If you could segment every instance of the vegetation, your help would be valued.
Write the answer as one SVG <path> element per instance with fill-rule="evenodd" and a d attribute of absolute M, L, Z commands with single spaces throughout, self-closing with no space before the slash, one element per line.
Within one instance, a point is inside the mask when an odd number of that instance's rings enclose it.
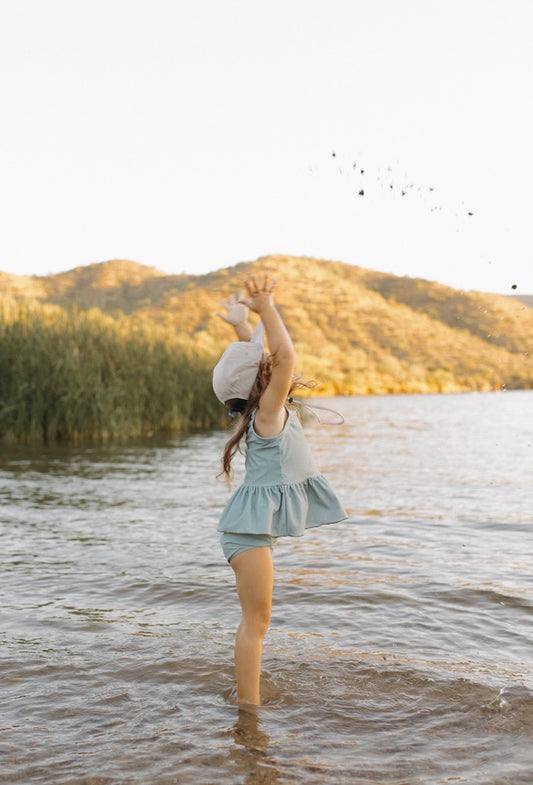
<path fill-rule="evenodd" d="M 222 419 L 219 406 L 210 390 L 212 358 L 204 358 L 180 345 L 161 330 L 136 327 L 103 314 L 98 309 L 82 312 L 73 309 L 70 313 L 57 306 L 39 306 L 5 300 L 0 303 L 0 438 L 7 440 L 76 440 L 138 435 L 165 430 L 183 430 L 213 426 Z"/>
<path fill-rule="evenodd" d="M 527 299 L 459 291 L 420 279 L 401 278 L 342 263 L 305 258 L 272 256 L 200 276 L 166 274 L 133 262 L 116 260 L 42 278 L 0 274 L 0 381 L 0 439 L 81 439 L 219 426 L 226 418 L 211 390 L 211 369 L 217 357 L 233 337 L 232 329 L 216 316 L 222 298 L 239 290 L 246 275 L 266 270 L 280 281 L 275 297 L 295 342 L 300 372 L 319 381 L 321 394 L 417 393 L 532 388 L 531 337 L 533 333 L 533 311 Z"/>

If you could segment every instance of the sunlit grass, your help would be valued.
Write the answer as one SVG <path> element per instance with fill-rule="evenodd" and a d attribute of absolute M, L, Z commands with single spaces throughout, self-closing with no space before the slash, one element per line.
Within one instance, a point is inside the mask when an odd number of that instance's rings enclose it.
<path fill-rule="evenodd" d="M 245 277 L 266 272 L 279 281 L 275 298 L 296 347 L 297 373 L 318 383 L 312 395 L 343 395 L 441 393 L 533 388 L 532 353 L 533 309 L 511 298 L 475 292 L 462 292 L 428 281 L 398 277 L 338 262 L 276 255 L 201 276 L 168 276 L 132 262 L 116 260 L 40 279 L 3 276 L 3 291 L 12 293 L 0 300 L 0 440 L 68 440 L 97 439 L 225 426 L 228 421 L 211 388 L 211 370 L 218 356 L 234 337 L 233 330 L 216 315 L 222 298 L 241 290 Z"/>
<path fill-rule="evenodd" d="M 68 312 L 60 307 L 5 299 L 0 302 L 0 439 L 22 441 L 99 439 L 147 434 L 159 431 L 180 431 L 218 426 L 224 417 L 211 388 L 212 359 L 183 346 L 173 334 L 157 327 L 133 326 L 125 319 L 115 319 L 96 310 Z"/>

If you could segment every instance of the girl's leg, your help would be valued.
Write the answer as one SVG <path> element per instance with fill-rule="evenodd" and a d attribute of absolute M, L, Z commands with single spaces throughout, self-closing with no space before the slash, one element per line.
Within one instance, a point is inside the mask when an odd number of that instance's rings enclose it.
<path fill-rule="evenodd" d="M 260 705 L 260 677 L 263 639 L 269 626 L 271 613 L 273 584 L 273 565 L 271 547 L 256 547 L 240 553 L 230 560 L 235 573 L 237 590 L 242 610 L 242 618 L 236 634 L 235 647 L 235 660 L 237 680 L 237 700 L 239 704 Z"/>

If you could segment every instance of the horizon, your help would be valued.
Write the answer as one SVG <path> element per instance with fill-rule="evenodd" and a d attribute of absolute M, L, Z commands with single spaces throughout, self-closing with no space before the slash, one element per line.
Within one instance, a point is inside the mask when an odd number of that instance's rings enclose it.
<path fill-rule="evenodd" d="M 156 265 L 146 264 L 133 259 L 119 258 L 110 259 L 79 265 L 52 273 L 19 274 L 0 269 L 0 274 L 13 275 L 17 277 L 22 277 L 44 279 L 74 272 L 78 270 L 100 265 L 124 262 L 131 263 L 147 269 L 154 270 L 166 277 L 185 275 L 186 276 L 207 276 L 222 270 L 227 270 L 242 264 L 251 264 L 272 257 L 288 257 L 296 259 L 308 259 L 326 264 L 331 263 L 338 263 L 371 271 L 385 276 L 390 275 L 399 278 L 418 279 L 429 283 L 448 287 L 456 291 L 467 291 L 514 297 L 533 297 L 533 286 L 531 292 L 527 291 L 519 292 L 512 289 L 508 292 L 500 292 L 481 289 L 467 289 L 455 287 L 445 283 L 422 276 L 400 275 L 359 264 L 355 264 L 337 259 L 325 259 L 308 255 L 298 256 L 290 254 L 277 253 L 264 255 L 252 260 L 242 260 L 232 264 L 200 272 L 167 272 Z"/>

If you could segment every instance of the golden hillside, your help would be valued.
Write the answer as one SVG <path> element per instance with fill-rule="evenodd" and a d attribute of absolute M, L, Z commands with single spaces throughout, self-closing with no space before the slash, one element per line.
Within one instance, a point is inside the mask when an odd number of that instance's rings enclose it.
<path fill-rule="evenodd" d="M 0 273 L 0 291 L 13 297 L 85 310 L 96 307 L 114 316 L 123 314 L 133 325 L 155 323 L 174 332 L 182 344 L 203 354 L 216 356 L 233 337 L 232 329 L 216 316 L 222 298 L 239 290 L 246 275 L 267 271 L 279 280 L 275 298 L 295 342 L 300 371 L 321 381 L 323 393 L 359 394 L 363 393 L 414 392 L 533 387 L 532 355 L 533 309 L 517 298 L 458 290 L 424 280 L 390 275 L 339 262 L 275 255 L 201 275 L 169 275 L 131 261 L 111 261 L 45 277 L 22 277 Z"/>

